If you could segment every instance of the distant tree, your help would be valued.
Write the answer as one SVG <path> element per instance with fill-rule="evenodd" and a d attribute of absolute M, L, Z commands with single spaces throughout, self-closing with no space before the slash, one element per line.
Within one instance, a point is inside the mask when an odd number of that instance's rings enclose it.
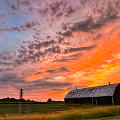
<path fill-rule="evenodd" d="M 7 98 L 4 98 L 0 99 L 0 102 L 26 102 L 27 103 L 28 102 L 37 103 L 37 101 L 34 101 L 29 99 L 25 100 L 27 99 L 20 99 L 5 97 Z"/>
<path fill-rule="evenodd" d="M 46 101 L 49 103 L 53 102 L 54 101 L 50 98 Z"/>
<path fill-rule="evenodd" d="M 29 102 L 32 100 L 28 99 L 25 101 Z"/>

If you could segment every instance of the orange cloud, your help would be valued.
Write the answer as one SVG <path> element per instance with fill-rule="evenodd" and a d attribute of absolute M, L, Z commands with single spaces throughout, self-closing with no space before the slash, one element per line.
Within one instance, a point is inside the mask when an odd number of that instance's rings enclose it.
<path fill-rule="evenodd" d="M 96 47 L 88 51 L 87 51 L 81 56 L 72 61 L 56 62 L 52 62 L 44 66 L 44 71 L 43 69 L 42 74 L 37 75 L 33 73 L 33 75 L 27 77 L 26 80 L 29 81 L 33 81 L 37 79 L 43 78 L 47 76 L 58 78 L 60 76 L 66 78 L 64 79 L 67 83 L 68 82 L 75 84 L 72 86 L 94 86 L 99 85 L 108 84 L 109 80 L 112 83 L 120 82 L 119 78 L 120 66 L 119 61 L 120 63 L 120 31 L 116 26 L 114 29 L 114 23 L 116 22 L 113 22 L 101 28 L 102 33 L 102 37 L 99 38 L 96 42 Z M 45 97 L 46 99 L 51 98 L 53 98 L 57 100 L 63 100 L 63 99 L 65 95 L 68 91 L 55 91 L 44 95 L 47 97 Z M 51 70 L 57 69 L 64 66 L 68 69 L 68 72 L 66 72 L 51 74 L 45 71 L 53 69 Z M 40 69 L 38 69 L 34 72 L 41 72 Z M 80 35 L 75 38 L 79 40 Z M 80 33 L 77 30 L 76 34 Z"/>

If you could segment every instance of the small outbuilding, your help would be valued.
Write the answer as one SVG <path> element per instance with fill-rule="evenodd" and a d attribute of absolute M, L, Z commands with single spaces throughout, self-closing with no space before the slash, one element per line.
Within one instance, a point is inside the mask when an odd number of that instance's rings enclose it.
<path fill-rule="evenodd" d="M 101 86 L 91 87 L 80 89 L 71 90 L 66 96 L 64 99 L 65 103 L 74 104 L 89 104 L 104 105 L 120 105 L 120 83 L 116 83 L 118 84 L 113 84 L 105 85 Z"/>

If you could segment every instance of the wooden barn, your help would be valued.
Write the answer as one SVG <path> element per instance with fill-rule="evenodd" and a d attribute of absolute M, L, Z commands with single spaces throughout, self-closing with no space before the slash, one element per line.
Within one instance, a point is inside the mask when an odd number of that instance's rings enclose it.
<path fill-rule="evenodd" d="M 120 83 L 116 83 L 118 84 L 112 84 L 101 86 L 91 87 L 80 89 L 72 90 L 68 93 L 64 99 L 65 101 L 65 103 L 76 104 L 89 104 L 104 105 L 120 105 Z"/>

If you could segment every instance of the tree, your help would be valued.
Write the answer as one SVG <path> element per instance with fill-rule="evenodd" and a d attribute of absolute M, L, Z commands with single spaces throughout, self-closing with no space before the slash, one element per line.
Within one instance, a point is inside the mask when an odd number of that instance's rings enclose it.
<path fill-rule="evenodd" d="M 52 101 L 52 99 L 50 98 L 46 101 L 49 103 L 53 102 Z"/>

